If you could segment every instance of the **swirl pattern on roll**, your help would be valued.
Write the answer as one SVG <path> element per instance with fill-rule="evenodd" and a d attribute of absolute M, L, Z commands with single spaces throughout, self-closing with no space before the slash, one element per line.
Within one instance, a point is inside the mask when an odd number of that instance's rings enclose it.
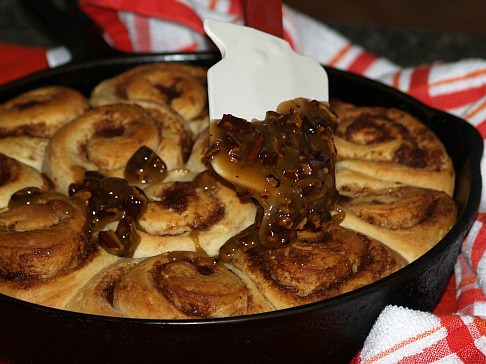
<path fill-rule="evenodd" d="M 454 171 L 452 163 L 443 145 L 434 133 L 416 118 L 404 111 L 392 108 L 374 107 L 361 107 L 337 101 L 331 103 L 333 109 L 338 115 L 338 125 L 335 137 L 335 143 L 337 150 L 336 176 L 337 184 L 343 189 L 367 188 L 375 180 L 391 184 L 404 184 L 427 188 L 431 188 L 443 191 L 451 195 L 454 187 Z"/>
<path fill-rule="evenodd" d="M 147 100 L 169 105 L 187 120 L 191 121 L 190 127 L 196 134 L 207 126 L 208 118 L 207 102 L 206 69 L 199 67 L 187 65 L 180 63 L 173 63 L 167 62 L 138 66 L 103 82 L 96 86 L 91 95 L 90 102 L 96 106 L 119 102 L 123 100 L 142 101 Z"/>
<path fill-rule="evenodd" d="M 90 107 L 87 99 L 79 92 L 71 88 L 60 86 L 46 86 L 26 92 L 11 99 L 0 105 L 0 152 L 8 155 L 22 162 L 39 170 L 41 169 L 44 152 L 49 137 L 64 124 L 87 111 Z"/>
<path fill-rule="evenodd" d="M 457 208 L 453 199 L 445 193 L 441 191 L 408 186 L 394 188 L 362 192 L 352 196 L 341 196 L 340 205 L 345 213 L 345 217 L 341 225 L 372 237 L 379 240 L 399 253 L 410 262 L 421 256 L 436 244 L 451 228 L 456 220 Z"/>
<path fill-rule="evenodd" d="M 0 292 L 31 302 L 62 308 L 71 297 L 97 270 L 116 259 L 89 243 L 88 222 L 85 209 L 83 205 L 59 193 L 39 191 L 26 192 L 18 195 L 16 200 L 11 201 L 8 209 L 0 213 Z"/>
<path fill-rule="evenodd" d="M 314 233 L 303 232 L 300 240 L 287 246 L 275 249 L 263 250 L 238 250 L 233 257 L 232 264 L 243 274 L 248 276 L 256 285 L 264 297 L 277 309 L 282 309 L 318 301 L 345 293 L 376 281 L 388 275 L 402 267 L 405 263 L 403 258 L 380 242 L 359 233 L 337 226 L 332 226 L 326 231 Z"/>
<path fill-rule="evenodd" d="M 83 302 L 87 304 L 89 313 L 140 318 L 167 319 L 185 319 L 235 316 L 272 310 L 268 302 L 257 291 L 253 291 L 230 270 L 214 258 L 191 252 L 172 252 L 140 260 L 130 260 L 117 263 L 100 273 L 80 291 L 79 296 L 74 297 L 67 307 L 71 309 L 85 309 Z"/>
<path fill-rule="evenodd" d="M 235 191 L 209 171 L 203 171 L 196 175 L 191 175 L 189 180 L 186 174 L 182 180 L 168 180 L 148 187 L 144 190 L 148 198 L 147 208 L 139 220 L 141 241 L 135 253 L 135 257 L 144 257 L 174 250 L 202 251 L 211 256 L 218 255 L 220 247 L 232 236 L 255 222 L 256 208 L 252 201 L 241 201 Z"/>
<path fill-rule="evenodd" d="M 50 140 L 47 149 L 43 169 L 52 180 L 58 190 L 65 193 L 71 183 L 82 180 L 85 170 L 98 171 L 108 176 L 123 177 L 126 164 L 138 149 L 142 147 L 147 147 L 154 151 L 166 164 L 168 169 L 181 168 L 184 164 L 188 148 L 187 136 L 184 122 L 180 117 L 167 109 L 162 105 L 151 104 L 146 108 L 131 103 L 122 103 L 97 107 L 92 109 L 59 129 Z M 168 115 L 167 119 L 158 119 Z M 167 126 L 163 125 L 167 120 Z"/>

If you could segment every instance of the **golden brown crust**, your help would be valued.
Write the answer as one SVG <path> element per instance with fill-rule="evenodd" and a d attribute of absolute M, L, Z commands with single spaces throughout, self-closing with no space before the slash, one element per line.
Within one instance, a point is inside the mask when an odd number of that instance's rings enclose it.
<path fill-rule="evenodd" d="M 66 310 L 86 313 L 90 314 L 117 317 L 125 317 L 124 314 L 116 310 L 113 306 L 113 294 L 115 287 L 123 275 L 127 273 L 134 265 L 138 264 L 141 260 L 131 259 L 121 259 L 103 269 L 93 276 L 70 300 L 65 307 Z"/>
<path fill-rule="evenodd" d="M 26 135 L 42 137 L 49 137 L 61 126 L 89 109 L 89 104 L 86 98 L 76 90 L 61 86 L 48 86 L 29 91 L 14 98 L 0 105 L 0 136 L 22 135 Z"/>
<path fill-rule="evenodd" d="M 454 172 L 452 162 L 440 140 L 436 137 L 430 129 L 414 117 L 404 111 L 392 108 L 374 107 L 359 107 L 342 102 L 334 101 L 331 105 L 334 111 L 338 114 L 339 122 L 335 137 L 338 160 L 336 164 L 336 173 L 337 184 L 346 190 L 355 189 L 358 185 L 366 188 L 372 179 L 392 183 L 397 183 L 441 190 L 451 195 L 454 187 Z M 347 174 L 345 179 L 339 174 L 348 171 L 353 172 Z M 360 176 L 364 176 L 364 180 L 360 180 Z"/>
<path fill-rule="evenodd" d="M 160 143 L 155 153 L 162 157 L 169 170 L 183 167 L 191 152 L 192 146 L 192 133 L 186 120 L 178 113 L 168 106 L 163 104 L 147 101 L 136 101 L 135 104 L 141 106 L 153 116 L 157 122 L 157 127 L 160 131 Z"/>
<path fill-rule="evenodd" d="M 69 121 L 82 114 L 90 108 L 88 101 L 82 94 L 73 89 L 61 86 L 46 86 L 26 92 L 0 105 L 0 153 L 3 153 L 39 170 L 41 169 L 44 152 L 48 139 L 56 130 Z"/>
<path fill-rule="evenodd" d="M 143 146 L 148 147 L 164 160 L 174 164 L 167 165 L 168 168 L 180 168 L 183 164 L 183 157 L 186 147 L 185 140 L 182 144 L 177 145 L 184 137 L 176 141 L 172 135 L 168 137 L 168 143 L 161 142 L 166 139 L 163 134 L 168 132 L 163 126 L 163 122 L 153 116 L 161 114 L 163 107 L 146 109 L 136 104 L 122 103 L 94 108 L 61 128 L 55 134 L 50 140 L 47 149 L 43 169 L 52 180 L 59 191 L 66 193 L 70 183 L 82 180 L 85 170 L 99 171 L 107 176 L 123 177 L 126 164 L 136 151 Z M 177 118 L 169 117 L 168 122 L 176 122 Z M 186 132 L 183 125 L 179 125 L 182 133 Z"/>
<path fill-rule="evenodd" d="M 255 305 L 255 299 L 250 297 L 251 293 L 244 283 L 233 273 L 215 259 L 189 252 L 176 252 L 148 258 L 138 264 L 126 273 L 115 286 L 113 296 L 113 306 L 119 311 L 131 317 L 174 319 L 203 318 L 233 316 L 253 313 L 252 308 L 262 308 L 263 304 Z"/>
<path fill-rule="evenodd" d="M 101 267 L 115 259 L 89 244 L 88 224 L 85 208 L 76 202 L 58 193 L 42 192 L 30 199 L 29 204 L 17 204 L 0 214 L 0 292 L 31 302 L 61 308 L 80 287 Z"/>
<path fill-rule="evenodd" d="M 362 233 L 379 240 L 399 253 L 410 262 L 421 256 L 437 243 L 450 229 L 456 221 L 457 208 L 453 199 L 444 192 L 407 186 L 395 188 L 363 192 L 350 197 L 341 198 L 340 205 L 345 213 L 345 217 L 341 224 L 345 227 Z"/>
<path fill-rule="evenodd" d="M 82 257 L 88 251 L 89 227 L 86 212 L 83 206 L 78 204 L 61 194 L 45 192 L 34 198 L 27 204 L 21 204 L 10 207 L 0 214 L 0 274 L 11 277 L 34 277 L 47 278 L 55 275 L 62 271 L 77 265 Z"/>
<path fill-rule="evenodd" d="M 37 171 L 42 171 L 42 165 L 46 148 L 49 140 L 48 138 L 44 138 L 28 136 L 12 136 L 10 137 L 0 138 L 0 153 L 7 155 L 30 167 L 34 168 Z"/>
<path fill-rule="evenodd" d="M 106 266 L 113 263 L 118 258 L 107 253 L 101 249 L 98 248 L 84 257 L 79 266 L 70 270 L 65 271 L 58 275 L 48 278 L 24 280 L 8 280 L 0 278 L 0 293 L 8 295 L 25 301 L 50 307 L 63 309 L 69 301 L 79 290 L 95 274 Z"/>
<path fill-rule="evenodd" d="M 356 232 L 335 226 L 324 232 L 316 233 L 306 233 L 296 242 L 281 248 L 266 250 L 250 250 L 246 252 L 240 250 L 235 253 L 232 264 L 249 276 L 254 282 L 264 297 L 269 300 L 275 308 L 281 309 L 314 302 L 341 294 L 379 280 L 404 266 L 404 259 L 379 242 Z"/>
<path fill-rule="evenodd" d="M 207 69 L 178 63 L 158 63 L 139 66 L 129 70 L 111 79 L 103 81 L 94 89 L 89 101 L 96 106 L 119 102 L 123 100 L 142 101 L 152 101 L 168 105 L 183 116 L 186 120 L 191 121 L 190 126 L 195 135 L 207 125 L 207 94 L 206 77 Z"/>
<path fill-rule="evenodd" d="M 219 249 L 225 241 L 254 222 L 257 209 L 252 201 L 242 202 L 235 192 L 208 172 L 203 172 L 189 180 L 172 182 L 168 181 L 148 187 L 145 191 L 149 199 L 147 208 L 139 220 L 141 241 L 135 253 L 135 257 L 145 257 L 173 250 L 203 251 L 210 256 L 218 255 Z"/>

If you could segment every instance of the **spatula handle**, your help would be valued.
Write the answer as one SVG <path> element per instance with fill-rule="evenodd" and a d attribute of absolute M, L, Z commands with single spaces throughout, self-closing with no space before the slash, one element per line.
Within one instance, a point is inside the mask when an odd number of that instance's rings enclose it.
<path fill-rule="evenodd" d="M 245 24 L 245 25 L 260 30 L 278 37 L 283 38 L 282 9 L 282 0 L 242 0 Z"/>

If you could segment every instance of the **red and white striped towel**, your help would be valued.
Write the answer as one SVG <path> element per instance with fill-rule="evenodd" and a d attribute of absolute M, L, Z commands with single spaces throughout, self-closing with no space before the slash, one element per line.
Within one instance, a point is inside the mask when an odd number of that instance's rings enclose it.
<path fill-rule="evenodd" d="M 389 306 L 382 312 L 369 334 L 362 349 L 353 359 L 353 363 L 486 363 L 486 207 L 486 192 L 483 193 L 479 214 L 463 244 L 462 252 L 456 263 L 454 276 L 438 308 L 432 313 L 421 312 L 401 307 Z M 476 127 L 486 140 L 486 59 L 467 59 L 451 63 L 442 62 L 405 68 L 370 53 L 327 26 L 289 8 L 283 7 L 285 37 L 298 52 L 310 56 L 324 64 L 379 80 L 411 95 L 434 107 L 449 112 L 467 120 Z M 105 39 L 115 48 L 129 52 L 196 51 L 209 49 L 210 45 L 204 35 L 202 24 L 204 18 L 209 17 L 242 24 L 242 8 L 239 0 L 79 0 L 80 8 L 102 27 Z M 20 76 L 19 71 L 10 67 L 13 63 L 7 57 L 0 59 L 0 83 Z M 23 67 L 26 73 L 53 64 L 38 56 L 38 49 L 30 49 L 38 63 Z M 486 172 L 486 158 L 483 158 L 482 170 Z M 19 52 L 1 52 L 11 57 Z M 25 50 L 18 49 L 22 55 Z"/>

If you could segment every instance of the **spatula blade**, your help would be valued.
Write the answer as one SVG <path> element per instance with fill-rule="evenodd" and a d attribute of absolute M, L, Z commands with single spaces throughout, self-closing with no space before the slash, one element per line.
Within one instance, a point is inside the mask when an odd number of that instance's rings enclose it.
<path fill-rule="evenodd" d="M 208 70 L 208 84 L 209 112 L 211 120 L 220 119 L 225 113 L 249 120 L 257 119 L 262 121 L 267 111 L 274 110 L 281 102 L 300 97 L 321 101 L 328 101 L 328 80 L 326 72 L 322 66 L 311 58 L 296 54 L 285 40 L 255 29 L 211 19 L 206 19 L 204 23 L 205 31 L 219 49 L 223 59 Z"/>

